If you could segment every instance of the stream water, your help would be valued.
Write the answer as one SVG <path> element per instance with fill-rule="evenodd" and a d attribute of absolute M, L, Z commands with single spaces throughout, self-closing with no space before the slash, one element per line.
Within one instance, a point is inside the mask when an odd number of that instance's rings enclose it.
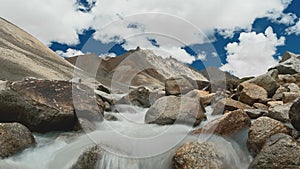
<path fill-rule="evenodd" d="M 241 132 L 232 139 L 227 139 L 212 135 L 191 136 L 186 134 L 194 128 L 183 125 L 176 125 L 162 126 L 151 124 L 145 124 L 144 119 L 147 109 L 140 108 L 126 105 L 118 105 L 118 109 L 120 113 L 113 113 L 120 120 L 116 121 L 107 121 L 97 124 L 97 130 L 87 134 L 69 133 L 62 133 L 34 134 L 37 144 L 35 147 L 29 148 L 14 156 L 4 160 L 0 161 L 0 168 L 7 169 L 69 169 L 76 161 L 82 152 L 93 145 L 98 144 L 105 150 L 105 152 L 99 163 L 99 169 L 172 169 L 172 158 L 176 149 L 187 141 L 204 141 L 208 140 L 217 143 L 218 147 L 222 153 L 226 154 L 226 161 L 230 164 L 232 164 L 232 168 L 240 169 L 249 167 L 250 157 L 246 149 L 240 147 L 245 147 L 246 135 L 246 131 Z M 219 116 L 211 116 L 211 107 L 206 107 L 208 119 L 206 122 L 202 122 L 201 126 Z"/>

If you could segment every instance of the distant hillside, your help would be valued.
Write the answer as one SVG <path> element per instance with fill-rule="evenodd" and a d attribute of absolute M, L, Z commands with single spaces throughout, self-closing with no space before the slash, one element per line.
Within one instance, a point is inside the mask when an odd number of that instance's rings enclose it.
<path fill-rule="evenodd" d="M 13 80 L 21 80 L 27 77 L 33 77 L 49 79 L 71 79 L 72 77 L 74 66 L 59 56 L 38 40 L 23 30 L 19 28 L 13 24 L 7 21 L 0 17 L 0 79 Z"/>

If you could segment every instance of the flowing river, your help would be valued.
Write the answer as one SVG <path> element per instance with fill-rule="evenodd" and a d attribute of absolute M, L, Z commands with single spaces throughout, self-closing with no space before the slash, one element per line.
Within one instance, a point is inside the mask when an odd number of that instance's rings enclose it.
<path fill-rule="evenodd" d="M 183 125 L 175 125 L 161 126 L 153 124 L 145 124 L 144 121 L 145 114 L 148 109 L 145 109 L 127 105 L 118 105 L 118 109 L 120 113 L 113 113 L 120 120 L 116 121 L 107 121 L 97 124 L 97 130 L 86 134 L 80 134 L 75 132 L 67 133 L 58 133 L 34 134 L 37 144 L 35 147 L 29 148 L 14 156 L 0 162 L 0 168 L 7 169 L 69 169 L 76 161 L 82 152 L 93 145 L 98 144 L 105 150 L 101 159 L 98 163 L 99 169 L 172 169 L 172 158 L 177 148 L 187 141 L 209 141 L 217 143 L 219 151 L 226 155 L 226 160 L 233 168 L 240 169 L 247 168 L 250 162 L 251 158 L 246 149 L 245 143 L 247 138 L 246 130 L 241 132 L 231 139 L 210 135 L 191 136 L 187 134 L 195 128 Z M 202 122 L 201 126 L 219 116 L 211 116 L 212 111 L 211 107 L 206 107 L 208 121 Z"/>

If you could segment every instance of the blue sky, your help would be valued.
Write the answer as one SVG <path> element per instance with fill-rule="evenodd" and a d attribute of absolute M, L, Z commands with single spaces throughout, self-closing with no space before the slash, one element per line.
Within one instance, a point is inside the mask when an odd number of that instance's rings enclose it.
<path fill-rule="evenodd" d="M 300 2 L 296 0 L 273 0 L 269 1 L 253 0 L 230 0 L 226 1 L 216 0 L 207 1 L 201 0 L 192 0 L 188 2 L 179 0 L 168 0 L 162 1 L 156 0 L 148 1 L 130 0 L 126 1 L 110 0 L 53 0 L 49 2 L 41 1 L 26 2 L 19 0 L 1 0 L 0 16 L 14 23 L 35 36 L 64 58 L 79 54 L 94 53 L 102 57 L 107 55 L 115 57 L 139 46 L 143 48 L 153 50 L 155 54 L 164 57 L 171 56 L 199 70 L 209 66 L 216 66 L 223 70 L 228 71 L 240 77 L 263 74 L 270 67 L 275 65 L 283 54 L 287 51 L 300 54 L 299 44 L 300 40 Z M 13 8 L 19 13 L 13 12 Z"/>

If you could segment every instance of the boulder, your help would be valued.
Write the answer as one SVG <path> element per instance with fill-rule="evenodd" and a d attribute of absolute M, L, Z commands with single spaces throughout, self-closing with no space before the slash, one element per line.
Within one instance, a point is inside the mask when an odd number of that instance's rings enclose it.
<path fill-rule="evenodd" d="M 263 88 L 255 84 L 243 82 L 243 83 L 240 84 L 238 88 L 239 97 L 239 101 L 240 101 L 247 104 L 252 106 L 254 103 L 258 102 L 263 103 L 267 101 L 268 95 L 267 91 Z"/>
<path fill-rule="evenodd" d="M 5 158 L 15 154 L 23 150 L 24 149 L 29 147 L 35 145 L 35 140 L 32 134 L 29 130 L 29 129 L 22 125 L 23 124 L 15 123 L 0 123 L 0 158 Z"/>
<path fill-rule="evenodd" d="M 97 166 L 103 155 L 103 151 L 104 152 L 99 146 L 93 146 L 82 153 L 75 163 L 71 168 L 72 169 L 94 169 L 98 167 L 100 166 Z"/>
<path fill-rule="evenodd" d="M 291 83 L 287 86 L 288 92 L 300 93 L 300 89 L 298 85 L 294 83 Z"/>
<path fill-rule="evenodd" d="M 300 96 L 295 103 L 293 103 L 289 111 L 289 117 L 291 121 L 291 123 L 296 130 L 300 131 Z"/>
<path fill-rule="evenodd" d="M 246 113 L 242 110 L 239 109 L 225 114 L 218 118 L 214 120 L 209 122 L 203 127 L 199 129 L 197 129 L 192 132 L 193 134 L 197 134 L 204 133 L 211 134 L 211 133 L 223 136 L 229 136 L 234 134 L 244 128 L 245 128 L 249 127 L 251 123 L 250 119 Z"/>
<path fill-rule="evenodd" d="M 245 114 L 246 112 L 248 116 L 252 119 L 256 119 L 260 117 L 268 112 L 267 110 L 257 109 L 245 109 L 244 112 L 245 110 Z"/>
<path fill-rule="evenodd" d="M 183 77 L 179 76 L 180 77 L 174 77 L 170 78 L 165 81 L 165 85 L 166 95 L 178 95 L 185 94 L 194 89 L 195 89 L 195 84 L 193 84 L 187 79 Z"/>
<path fill-rule="evenodd" d="M 238 109 L 242 109 L 242 110 L 246 109 L 250 109 L 251 107 L 246 104 L 243 103 L 232 99 L 226 98 L 228 99 L 223 99 L 219 101 L 214 105 L 214 109 L 213 110 L 212 115 L 223 114 L 225 110 L 226 111 L 233 111 Z"/>
<path fill-rule="evenodd" d="M 261 75 L 246 81 L 246 83 L 252 83 L 257 85 L 265 89 L 268 93 L 268 97 L 272 97 L 280 85 L 279 84 L 276 80 L 278 79 L 278 71 L 276 70 L 271 70 L 265 74 Z"/>
<path fill-rule="evenodd" d="M 77 123 L 74 128 L 74 130 L 79 131 L 79 130 L 83 130 L 83 131 L 88 133 L 89 132 L 95 131 L 97 129 L 96 125 L 88 120 L 83 118 L 79 118 Z"/>
<path fill-rule="evenodd" d="M 149 109 L 146 113 L 145 120 L 146 123 L 150 123 L 154 124 L 165 125 L 176 123 L 181 123 L 195 126 L 200 124 L 202 120 L 206 119 L 205 110 L 202 104 L 200 104 L 198 99 L 195 99 L 187 97 L 165 96 L 156 101 Z"/>
<path fill-rule="evenodd" d="M 281 84 L 291 83 L 295 83 L 296 82 L 296 78 L 292 75 L 288 74 L 282 74 L 278 75 L 278 82 Z"/>
<path fill-rule="evenodd" d="M 125 96 L 115 103 L 118 104 L 129 104 L 145 108 L 149 108 L 157 99 L 164 96 L 165 94 L 164 92 L 159 90 L 153 91 L 151 91 L 147 88 L 143 86 L 134 89 L 126 96 Z"/>
<path fill-rule="evenodd" d="M 219 150 L 216 144 L 211 142 L 188 142 L 183 145 L 177 150 L 173 159 L 174 168 L 177 169 L 199 169 L 203 168 L 216 169 L 228 168 L 228 167 L 224 161 L 225 161 L 225 156 Z"/>
<path fill-rule="evenodd" d="M 102 100 L 94 95 L 93 89 L 81 84 L 75 84 L 67 81 L 43 80 L 30 79 L 28 80 L 17 82 L 11 82 L 6 90 L 0 91 L 0 122 L 18 122 L 28 127 L 31 131 L 40 132 L 45 132 L 61 130 L 65 131 L 69 130 L 73 130 L 77 122 L 77 117 L 86 119 L 92 121 L 101 121 L 104 106 Z"/>
<path fill-rule="evenodd" d="M 254 103 L 253 106 L 254 108 L 263 110 L 267 110 L 268 108 L 269 107 L 264 104 L 260 103 Z"/>
<path fill-rule="evenodd" d="M 147 88 L 143 87 L 139 87 L 139 88 L 132 90 L 128 95 L 124 97 L 120 100 L 115 103 L 118 104 L 129 104 L 141 107 L 147 108 L 151 106 L 149 98 L 150 92 Z"/>
<path fill-rule="evenodd" d="M 259 154 L 255 157 L 251 164 L 250 163 L 249 169 L 259 169 L 266 168 L 264 169 L 279 168 L 285 168 L 294 169 L 299 168 L 300 164 L 300 143 L 296 141 L 291 137 L 287 135 L 281 133 L 279 134 L 273 135 L 263 147 Z"/>
<path fill-rule="evenodd" d="M 264 114 L 266 115 L 264 116 L 267 116 L 273 119 L 280 121 L 284 123 L 290 122 L 289 116 L 288 113 L 291 106 L 291 104 L 286 104 L 282 105 L 278 105 L 269 107 L 268 112 Z"/>
<path fill-rule="evenodd" d="M 268 103 L 267 101 L 267 105 L 270 107 L 273 107 L 279 105 L 283 105 L 284 104 L 283 101 L 269 101 Z"/>
<path fill-rule="evenodd" d="M 289 134 L 289 132 L 288 128 L 281 123 L 281 122 L 268 117 L 264 117 L 264 116 L 255 120 L 252 124 L 249 130 L 247 144 L 248 149 L 251 155 L 255 157 L 260 151 L 268 138 L 269 138 L 273 135 L 279 133 L 284 133 Z"/>
<path fill-rule="evenodd" d="M 194 90 L 191 91 L 185 95 L 184 96 L 186 97 L 195 98 L 199 100 L 200 104 L 206 105 L 210 105 L 215 94 L 214 93 L 210 93 L 206 91 L 194 89 Z"/>
<path fill-rule="evenodd" d="M 282 98 L 283 102 L 284 103 L 293 103 L 299 96 L 300 98 L 300 92 L 284 92 L 283 95 L 283 100 Z"/>
<path fill-rule="evenodd" d="M 278 65 L 270 69 L 277 69 L 280 75 L 281 74 L 293 74 L 300 73 L 300 57 L 297 55 L 290 52 L 286 52 L 280 61 Z"/>
<path fill-rule="evenodd" d="M 282 100 L 283 96 L 284 91 L 285 92 L 288 92 L 288 89 L 282 86 L 280 86 L 276 91 L 272 98 L 272 100 L 277 101 L 278 101 Z"/>

